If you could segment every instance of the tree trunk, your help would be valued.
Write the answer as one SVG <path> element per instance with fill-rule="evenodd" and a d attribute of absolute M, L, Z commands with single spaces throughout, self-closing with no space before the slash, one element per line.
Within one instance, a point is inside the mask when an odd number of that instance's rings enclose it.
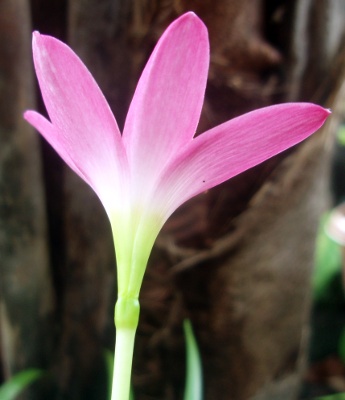
<path fill-rule="evenodd" d="M 133 382 L 136 400 L 155 399 L 173 400 L 182 398 L 184 379 L 184 343 L 181 323 L 185 317 L 191 319 L 200 348 L 204 371 L 205 400 L 255 400 L 296 399 L 303 372 L 308 331 L 308 319 L 315 233 L 320 215 L 327 208 L 329 147 L 334 127 L 329 125 L 301 145 L 280 155 L 185 204 L 171 217 L 159 236 L 148 266 L 141 295 L 141 314 L 135 351 Z M 2 255 L 1 330 L 3 367 L 11 374 L 20 367 L 7 368 L 12 358 L 21 360 L 20 368 L 39 364 L 55 373 L 50 399 L 105 399 L 105 373 L 102 357 L 104 347 L 114 348 L 113 309 L 116 292 L 114 253 L 108 221 L 96 196 L 43 144 L 41 156 L 27 125 L 22 122 L 21 110 L 33 106 L 29 49 L 29 14 L 25 1 L 2 1 L 0 32 L 5 38 L 0 45 L 1 73 L 8 71 L 10 78 L 0 76 L 1 90 L 9 93 L 0 106 L 11 106 L 10 128 L 6 127 L 7 112 L 1 112 L 0 126 L 4 126 L 0 149 L 2 193 L 12 192 L 9 209 L 2 199 L 0 220 Z M 211 64 L 204 108 L 198 129 L 199 133 L 228 119 L 259 107 L 286 101 L 312 101 L 337 110 L 343 92 L 344 62 L 344 26 L 345 8 L 341 0 L 250 1 L 194 0 L 133 1 L 119 0 L 86 0 L 52 1 L 32 0 L 33 28 L 67 41 L 83 60 L 102 88 L 121 127 L 140 73 L 155 43 L 168 24 L 182 13 L 193 9 L 208 27 L 211 47 Z M 37 340 L 54 328 L 54 348 L 34 342 L 26 347 L 17 338 L 29 333 Z M 51 325 L 32 323 L 50 315 L 55 315 Z M 44 218 L 43 185 L 46 191 L 47 222 Z M 44 178 L 39 174 L 41 160 L 44 165 Z M 16 51 L 8 54 L 10 39 Z M 49 264 L 46 249 L 48 237 L 50 253 Z M 36 278 L 27 285 L 27 274 Z M 42 304 L 50 305 L 42 315 Z M 28 141 L 34 150 L 27 152 Z M 4 164 L 7 156 L 11 169 Z M 337 123 L 336 111 L 332 119 Z M 46 224 L 49 234 L 44 236 Z"/>
<path fill-rule="evenodd" d="M 3 0 L 0 4 L 0 92 L 0 244 L 0 347 L 2 375 L 5 380 L 16 372 L 31 367 L 47 367 L 51 360 L 55 327 L 54 316 L 55 304 L 49 260 L 44 200 L 44 190 L 42 183 L 41 163 L 38 136 L 23 120 L 22 114 L 25 109 L 35 107 L 33 76 L 30 47 L 31 26 L 28 1 L 19 0 Z"/>

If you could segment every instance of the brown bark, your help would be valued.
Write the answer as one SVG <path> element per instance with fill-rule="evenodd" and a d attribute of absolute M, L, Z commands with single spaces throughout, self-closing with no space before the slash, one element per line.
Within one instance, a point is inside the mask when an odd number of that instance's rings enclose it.
<path fill-rule="evenodd" d="M 7 379 L 20 370 L 32 367 L 46 367 L 52 352 L 54 302 L 51 277 L 48 269 L 49 259 L 47 248 L 45 212 L 38 137 L 22 118 L 22 114 L 25 109 L 35 107 L 30 44 L 31 29 L 28 1 L 5 1 L 0 2 L 0 86 L 1 90 L 0 101 L 0 254 L 1 261 L 0 280 L 0 319 L 1 361 L 3 377 Z"/>
<path fill-rule="evenodd" d="M 141 295 L 142 310 L 136 345 L 133 379 L 137 399 L 180 399 L 184 382 L 184 346 L 181 325 L 186 316 L 192 320 L 202 355 L 205 377 L 205 399 L 296 399 L 302 372 L 308 331 L 309 289 L 315 233 L 319 216 L 327 206 L 327 169 L 329 154 L 324 143 L 332 135 L 329 127 L 301 145 L 188 202 L 172 216 L 159 237 L 150 260 Z M 341 82 L 344 72 L 344 32 L 338 16 L 345 14 L 344 8 L 336 1 L 244 1 L 166 0 L 162 1 L 88 0 L 51 1 L 33 0 L 32 4 L 34 28 L 66 40 L 81 57 L 99 82 L 121 127 L 139 75 L 156 41 L 169 22 L 187 10 L 193 10 L 203 19 L 209 30 L 211 49 L 211 64 L 205 104 L 198 132 L 252 109 L 283 101 L 309 100 L 335 108 L 342 90 Z M 109 225 L 102 207 L 90 189 L 62 165 L 50 149 L 44 146 L 44 157 L 51 263 L 48 278 L 46 252 L 42 246 L 42 203 L 35 204 L 35 212 L 29 215 L 22 202 L 28 203 L 27 196 L 42 200 L 37 149 L 27 155 L 25 141 L 33 140 L 21 118 L 18 101 L 12 100 L 13 130 L 6 130 L 1 140 L 0 156 L 8 154 L 14 169 L 10 171 L 23 194 L 12 207 L 17 227 L 12 230 L 12 219 L 2 212 L 0 223 L 6 226 L 6 240 L 12 244 L 13 233 L 24 232 L 27 221 L 17 216 L 32 217 L 39 228 L 30 232 L 30 251 L 42 259 L 30 261 L 30 272 L 35 271 L 36 279 L 29 292 L 38 301 L 44 292 L 51 299 L 50 279 L 54 279 L 57 301 L 55 348 L 45 366 L 55 372 L 56 384 L 50 398 L 94 400 L 104 396 L 104 373 L 101 356 L 104 345 L 113 347 L 112 313 L 116 285 L 113 250 Z M 28 65 L 28 13 L 23 2 L 5 2 L 8 21 L 17 21 L 17 25 L 7 28 L 27 50 L 4 59 L 6 48 L 1 48 L 0 64 L 13 78 L 6 80 L 8 87 L 32 96 L 31 75 L 10 70 L 11 65 Z M 2 269 L 7 271 L 3 293 L 8 292 L 10 277 L 20 290 L 20 301 L 27 301 L 21 273 L 8 256 Z M 27 316 L 39 313 L 34 307 L 15 318 L 21 332 L 34 327 L 26 325 Z M 10 4 L 18 4 L 19 18 L 9 18 Z M 16 258 L 29 249 L 17 241 Z M 17 151 L 25 155 L 25 162 L 18 163 Z M 0 124 L 6 123 L 7 113 L 1 112 Z M 18 303 L 7 296 L 8 308 Z M 26 354 L 24 366 L 33 362 Z M 5 154 L 3 143 L 12 144 Z M 40 353 L 40 347 L 33 344 L 34 351 Z M 7 331 L 2 323 L 1 334 Z"/>

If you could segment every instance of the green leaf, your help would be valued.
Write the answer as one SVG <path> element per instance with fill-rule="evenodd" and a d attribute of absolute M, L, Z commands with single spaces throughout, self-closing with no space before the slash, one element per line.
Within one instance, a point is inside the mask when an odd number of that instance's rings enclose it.
<path fill-rule="evenodd" d="M 339 394 L 323 396 L 324 397 L 320 397 L 313 399 L 316 400 L 345 400 L 345 393 L 339 393 Z"/>
<path fill-rule="evenodd" d="M 18 395 L 28 386 L 32 383 L 39 379 L 43 375 L 44 371 L 37 369 L 28 369 L 18 373 L 11 378 L 0 386 L 0 400 L 15 400 Z"/>
<path fill-rule="evenodd" d="M 203 395 L 203 383 L 202 370 L 201 359 L 199 351 L 195 337 L 193 331 L 191 323 L 189 320 L 184 320 L 184 324 L 183 324 L 186 343 L 186 383 L 184 395 L 184 400 L 201 400 Z"/>
<path fill-rule="evenodd" d="M 107 349 L 103 351 L 105 363 L 107 375 L 107 391 L 108 397 L 107 395 L 108 400 L 111 400 L 112 384 L 113 377 L 114 357 L 114 353 L 111 351 Z"/>
<path fill-rule="evenodd" d="M 343 328 L 343 330 L 340 336 L 338 346 L 338 353 L 343 363 L 345 362 L 345 328 Z M 344 399 L 345 400 L 345 396 Z"/>
<path fill-rule="evenodd" d="M 130 389 L 130 395 L 129 400 L 134 400 L 134 394 L 132 386 Z"/>
<path fill-rule="evenodd" d="M 313 284 L 313 292 L 315 301 L 319 302 L 330 301 L 334 294 L 332 288 L 332 282 L 335 276 L 340 273 L 342 262 L 341 250 L 339 245 L 327 235 L 325 228 L 330 214 L 328 213 L 322 217 L 320 223 L 316 242 L 315 265 L 312 284 Z"/>
<path fill-rule="evenodd" d="M 345 146 L 345 126 L 343 123 L 339 128 L 336 135 L 337 137 L 337 139 L 340 145 Z"/>

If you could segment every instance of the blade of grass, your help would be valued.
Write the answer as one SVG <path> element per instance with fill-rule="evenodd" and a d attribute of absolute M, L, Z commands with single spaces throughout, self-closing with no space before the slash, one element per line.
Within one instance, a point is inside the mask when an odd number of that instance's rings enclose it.
<path fill-rule="evenodd" d="M 339 394 L 323 396 L 324 397 L 320 397 L 313 399 L 316 400 L 345 400 L 345 393 L 339 393 Z"/>
<path fill-rule="evenodd" d="M 28 369 L 18 373 L 11 378 L 0 386 L 0 400 L 15 400 L 18 395 L 27 387 L 34 382 L 38 380 L 42 376 L 44 372 L 38 369 Z"/>
<path fill-rule="evenodd" d="M 201 359 L 199 351 L 195 337 L 193 331 L 191 323 L 189 320 L 185 320 L 183 325 L 185 337 L 186 345 L 186 383 L 184 395 L 184 400 L 202 400 L 203 394 L 202 392 L 203 386 Z"/>
<path fill-rule="evenodd" d="M 107 380 L 107 399 L 109 400 L 111 399 L 112 383 L 113 372 L 114 360 L 114 354 L 111 350 L 105 349 L 103 353 L 104 355 L 104 359 L 106 368 Z"/>
<path fill-rule="evenodd" d="M 326 227 L 329 217 L 329 213 L 326 213 L 321 219 L 316 243 L 315 266 L 312 283 L 313 287 L 314 300 L 317 302 L 329 302 L 333 295 L 333 293 L 330 284 L 335 275 L 341 271 L 341 250 L 339 245 L 332 239 L 329 236 L 326 232 L 325 225 Z"/>

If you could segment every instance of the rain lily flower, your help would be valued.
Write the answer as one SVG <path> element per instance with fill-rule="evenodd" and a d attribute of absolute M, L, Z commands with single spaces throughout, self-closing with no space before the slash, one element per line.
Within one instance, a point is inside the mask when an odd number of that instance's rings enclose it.
<path fill-rule="evenodd" d="M 50 121 L 35 111 L 26 111 L 25 118 L 54 148 L 74 172 L 90 185 L 99 197 L 111 222 L 116 252 L 118 281 L 118 298 L 115 314 L 115 322 L 117 327 L 114 388 L 112 399 L 127 400 L 134 337 L 139 315 L 138 297 L 147 262 L 155 240 L 165 221 L 182 203 L 302 141 L 322 126 L 330 112 L 317 105 L 306 103 L 281 104 L 257 110 L 226 122 L 194 138 L 202 107 L 209 64 L 209 45 L 207 29 L 194 13 L 186 13 L 168 27 L 156 46 L 141 76 L 130 106 L 122 135 L 107 103 L 97 84 L 83 63 L 69 47 L 54 38 L 33 33 L 33 52 L 35 69 Z"/>

